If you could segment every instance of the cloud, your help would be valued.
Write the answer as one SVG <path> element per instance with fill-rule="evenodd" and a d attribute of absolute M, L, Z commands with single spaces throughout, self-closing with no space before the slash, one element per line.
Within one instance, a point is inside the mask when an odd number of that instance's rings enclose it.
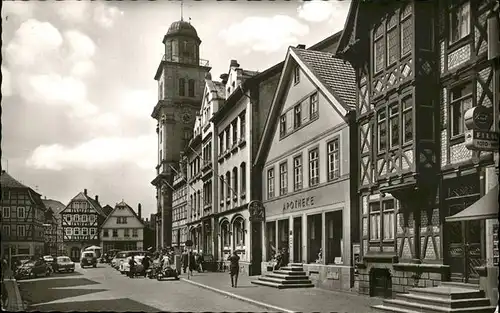
<path fill-rule="evenodd" d="M 89 2 L 85 1 L 59 1 L 56 3 L 54 3 L 55 10 L 57 14 L 61 19 L 65 21 L 76 22 L 82 22 L 88 20 L 88 12 L 87 10 Z"/>
<path fill-rule="evenodd" d="M 150 147 L 155 147 L 157 139 L 155 134 L 144 136 L 127 138 L 119 137 L 111 137 L 97 138 L 72 147 L 65 146 L 57 144 L 51 145 L 42 145 L 36 148 L 30 157 L 26 162 L 27 166 L 37 169 L 44 169 L 60 171 L 69 168 L 80 168 L 89 169 L 104 168 L 121 163 L 134 164 L 141 168 L 146 169 L 154 168 L 156 161 L 155 149 Z"/>
<path fill-rule="evenodd" d="M 11 76 L 10 72 L 6 67 L 2 66 L 1 67 L 2 81 L 1 88 L 2 96 L 10 96 L 12 95 Z"/>
<path fill-rule="evenodd" d="M 21 24 L 21 25 L 16 31 L 13 38 L 6 47 L 6 58 L 9 65 L 14 66 L 18 66 L 28 68 L 45 67 L 44 63 L 40 61 L 49 57 L 60 48 L 63 42 L 63 39 L 58 29 L 48 22 L 41 22 L 34 19 L 30 19 Z"/>
<path fill-rule="evenodd" d="M 297 11 L 299 18 L 309 22 L 318 23 L 327 21 L 331 24 L 339 24 L 341 30 L 342 26 L 343 27 L 345 19 L 349 9 L 351 1 L 339 1 L 341 0 L 333 1 L 320 1 L 315 0 L 311 1 L 304 1 L 303 4 L 298 7 Z"/>
<path fill-rule="evenodd" d="M 64 36 L 67 42 L 71 49 L 71 57 L 75 59 L 83 59 L 90 58 L 95 55 L 96 50 L 96 46 L 94 42 L 86 35 L 76 30 L 65 31 Z"/>
<path fill-rule="evenodd" d="M 152 112 L 152 106 L 157 100 L 156 94 L 150 92 L 145 90 L 133 90 L 127 92 L 122 95 L 122 98 L 118 108 L 124 115 L 136 118 L 146 118 L 150 119 L 150 116 Z"/>
<path fill-rule="evenodd" d="M 304 36 L 309 33 L 309 27 L 293 18 L 288 16 L 281 15 L 277 15 L 272 17 L 248 17 L 239 23 L 233 24 L 220 32 L 220 36 L 225 40 L 227 45 L 232 46 L 248 46 L 247 54 L 251 50 L 258 52 L 274 52 L 280 49 L 298 41 L 298 37 Z"/>
<path fill-rule="evenodd" d="M 25 1 L 2 1 L 2 17 L 9 17 L 15 16 L 21 19 L 25 19 L 33 16 L 34 9 L 33 2 Z"/>
<path fill-rule="evenodd" d="M 105 4 L 101 2 L 102 3 L 98 3 L 94 9 L 93 16 L 95 22 L 99 25 L 104 28 L 109 28 L 113 27 L 115 22 L 118 17 L 123 15 L 124 13 L 114 6 L 110 6 Z"/>

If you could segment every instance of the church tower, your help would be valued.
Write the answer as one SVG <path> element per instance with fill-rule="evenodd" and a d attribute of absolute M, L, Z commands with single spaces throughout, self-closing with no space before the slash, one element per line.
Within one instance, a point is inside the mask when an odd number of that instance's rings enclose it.
<path fill-rule="evenodd" d="M 155 79 L 158 83 L 158 101 L 151 116 L 158 121 L 156 129 L 158 137 L 157 147 L 158 161 L 156 168 L 157 176 L 152 182 L 157 192 L 157 217 L 156 238 L 158 247 L 166 247 L 171 245 L 172 237 L 171 231 L 172 227 L 172 192 L 171 188 L 175 172 L 171 168 L 176 166 L 180 158 L 181 152 L 191 138 L 196 114 L 199 110 L 203 97 L 205 76 L 210 70 L 208 61 L 200 59 L 199 50 L 201 42 L 196 30 L 192 25 L 182 19 L 172 23 L 162 41 L 165 49 L 163 57 L 156 72 Z"/>

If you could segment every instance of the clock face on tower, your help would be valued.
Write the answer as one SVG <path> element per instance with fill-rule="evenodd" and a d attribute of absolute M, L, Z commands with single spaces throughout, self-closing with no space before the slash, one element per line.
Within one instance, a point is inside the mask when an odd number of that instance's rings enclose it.
<path fill-rule="evenodd" d="M 186 111 L 186 112 L 183 113 L 182 117 L 182 121 L 187 124 L 191 121 L 191 115 L 190 113 Z"/>

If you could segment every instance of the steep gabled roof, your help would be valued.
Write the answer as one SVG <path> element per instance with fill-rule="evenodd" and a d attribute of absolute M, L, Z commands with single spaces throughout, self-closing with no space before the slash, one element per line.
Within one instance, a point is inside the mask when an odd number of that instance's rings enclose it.
<path fill-rule="evenodd" d="M 127 203 L 122 200 L 121 202 L 116 204 L 112 211 L 108 214 L 102 225 L 106 225 L 105 224 L 108 220 L 119 207 L 125 207 L 129 209 L 140 223 L 144 226 L 145 225 L 142 219 L 140 218 L 139 217 L 133 208 L 128 205 Z"/>
<path fill-rule="evenodd" d="M 295 66 L 299 66 L 306 76 L 323 93 L 334 109 L 344 120 L 347 120 L 348 113 L 355 110 L 355 96 L 356 92 L 354 71 L 351 66 L 346 63 L 342 60 L 335 58 L 332 53 L 315 51 L 291 47 L 289 47 L 284 63 L 283 70 L 276 90 L 271 105 L 270 111 L 265 123 L 263 135 L 259 144 L 254 165 L 258 164 L 267 153 L 272 140 L 270 138 L 274 133 L 278 124 L 277 121 L 283 105 L 282 98 L 286 96 L 286 91 Z"/>
<path fill-rule="evenodd" d="M 50 209 L 55 213 L 53 214 L 58 214 L 64 210 L 66 206 L 61 202 L 56 200 L 50 199 L 44 199 L 42 200 L 45 205 L 46 208 Z"/>
<path fill-rule="evenodd" d="M 73 201 L 87 201 L 96 212 L 100 215 L 104 217 L 106 217 L 106 216 L 103 211 L 101 205 L 96 201 L 87 195 L 86 196 L 84 192 L 79 192 L 68 204 L 60 213 L 61 213 L 68 208 Z"/>
<path fill-rule="evenodd" d="M 0 186 L 3 188 L 13 188 L 26 189 L 30 189 L 30 188 L 21 183 L 8 174 L 6 171 L 2 170 L 0 177 Z"/>
<path fill-rule="evenodd" d="M 104 205 L 106 206 L 102 207 L 103 211 L 106 216 L 110 216 L 108 215 L 113 211 L 113 207 L 112 207 L 109 205 Z"/>

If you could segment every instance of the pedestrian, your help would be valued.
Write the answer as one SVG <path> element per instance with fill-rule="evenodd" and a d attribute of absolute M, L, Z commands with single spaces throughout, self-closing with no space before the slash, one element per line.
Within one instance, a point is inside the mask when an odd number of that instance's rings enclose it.
<path fill-rule="evenodd" d="M 134 276 L 135 266 L 135 262 L 133 257 L 128 257 L 130 258 L 129 261 L 129 278 L 133 278 Z"/>
<path fill-rule="evenodd" d="M 201 273 L 203 272 L 203 266 L 204 260 L 202 252 L 202 250 L 201 249 L 199 254 L 198 254 L 196 259 L 198 272 Z"/>
<path fill-rule="evenodd" d="M 237 288 L 237 284 L 239 272 L 239 259 L 240 259 L 236 252 L 237 251 L 233 251 L 232 255 L 228 257 L 228 261 L 230 261 L 230 269 L 231 285 L 232 287 Z"/>
<path fill-rule="evenodd" d="M 149 270 L 150 264 L 150 260 L 148 255 L 144 256 L 144 257 L 142 261 L 142 264 L 144 268 L 144 277 L 146 278 L 147 273 L 146 275 L 148 268 Z"/>
<path fill-rule="evenodd" d="M 186 270 L 188 266 L 188 254 L 186 249 L 185 249 L 182 254 L 181 257 L 181 261 L 184 275 L 186 272 Z"/>
<path fill-rule="evenodd" d="M 196 269 L 196 265 L 195 252 L 194 254 L 191 250 L 189 253 L 188 259 L 189 257 L 189 270 L 191 277 L 193 274 L 193 270 Z"/>

